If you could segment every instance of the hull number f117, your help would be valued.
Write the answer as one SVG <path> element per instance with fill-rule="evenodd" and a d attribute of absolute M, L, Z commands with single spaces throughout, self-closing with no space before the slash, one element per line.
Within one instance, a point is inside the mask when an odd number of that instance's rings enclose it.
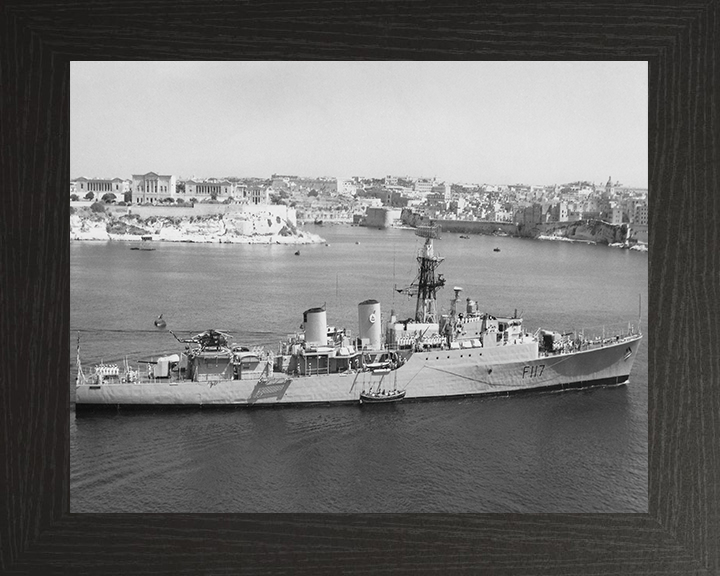
<path fill-rule="evenodd" d="M 538 377 L 542 376 L 545 367 L 544 363 L 539 365 L 525 366 L 523 369 L 523 379 L 527 377 L 530 378 Z"/>

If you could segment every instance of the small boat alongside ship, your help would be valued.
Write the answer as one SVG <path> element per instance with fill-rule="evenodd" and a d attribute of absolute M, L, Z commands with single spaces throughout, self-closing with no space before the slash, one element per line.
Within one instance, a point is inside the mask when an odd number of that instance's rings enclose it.
<path fill-rule="evenodd" d="M 392 311 L 388 322 L 382 323 L 380 302 L 370 299 L 358 304 L 358 334 L 328 325 L 325 306 L 305 310 L 300 332 L 289 334 L 276 350 L 233 343 L 231 334 L 212 329 L 182 338 L 167 330 L 177 343 L 178 351 L 129 364 L 100 364 L 88 369 L 81 365 L 79 335 L 75 408 L 163 406 L 249 406 L 357 404 L 394 403 L 400 401 L 508 394 L 523 392 L 626 384 L 642 338 L 639 328 L 631 324 L 612 332 L 591 333 L 585 330 L 568 332 L 542 328 L 529 332 L 516 312 L 508 316 L 479 311 L 475 300 L 461 301 L 462 288 L 455 286 L 448 314 L 437 313 L 437 292 L 445 286 L 444 276 L 435 272 L 444 259 L 434 254 L 433 240 L 439 238 L 439 228 L 423 227 L 415 232 L 425 240 L 417 259 L 419 271 L 414 282 L 398 291 L 415 297 L 415 316 L 402 320 Z M 162 315 L 155 320 L 158 328 L 165 324 Z"/>
<path fill-rule="evenodd" d="M 381 404 L 394 403 L 398 402 L 404 398 L 406 392 L 393 389 L 393 390 L 384 391 L 386 390 L 361 392 L 360 397 L 360 404 Z"/>

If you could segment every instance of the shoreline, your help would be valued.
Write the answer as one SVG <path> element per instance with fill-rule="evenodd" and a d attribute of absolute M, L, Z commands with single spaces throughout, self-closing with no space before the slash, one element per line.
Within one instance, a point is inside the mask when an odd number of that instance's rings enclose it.
<path fill-rule="evenodd" d="M 325 239 L 313 233 L 302 233 L 302 236 L 261 235 L 255 236 L 204 236 L 196 235 L 181 237 L 163 237 L 162 235 L 150 234 L 152 243 L 187 243 L 210 244 L 256 244 L 299 245 L 326 243 Z M 124 242 L 142 244 L 142 237 L 135 235 L 122 235 L 106 233 L 106 237 L 99 237 L 90 233 L 71 234 L 70 242 Z"/>
<path fill-rule="evenodd" d="M 622 242 L 610 243 L 609 244 L 599 243 L 595 241 L 582 239 L 574 239 L 558 236 L 544 235 L 540 235 L 533 239 L 544 241 L 557 241 L 595 245 L 602 245 L 613 248 L 625 249 L 648 253 L 648 247 L 647 243 L 640 242 L 630 245 Z"/>
<path fill-rule="evenodd" d="M 79 225 L 71 224 L 70 241 L 81 242 L 115 242 L 142 243 L 142 236 L 150 236 L 153 242 L 190 243 L 213 244 L 211 243 L 249 245 L 253 244 L 270 245 L 288 245 L 293 246 L 326 243 L 326 239 L 316 232 L 294 228 L 292 233 L 286 234 L 279 233 L 244 235 L 234 233 L 226 229 L 209 230 L 205 233 L 186 231 L 175 225 L 161 226 L 153 231 L 147 229 L 143 234 L 135 233 L 114 233 L 107 230 L 106 221 L 83 219 Z M 617 248 L 648 253 L 648 243 L 638 242 L 632 245 L 622 242 L 608 244 L 587 239 L 577 239 L 560 236 L 542 234 L 530 239 L 544 241 L 556 241 L 594 245 L 604 245 L 611 248 Z M 337 221 L 322 223 L 329 226 L 353 226 L 353 223 Z M 411 225 L 390 226 L 390 229 L 415 230 Z M 472 234 L 479 236 L 493 236 L 493 234 Z M 318 231 L 322 226 L 313 226 Z"/>
<path fill-rule="evenodd" d="M 252 244 L 269 245 L 302 245 L 327 243 L 326 239 L 315 233 L 304 231 L 298 236 L 266 235 L 247 236 L 225 235 L 183 235 L 171 236 L 160 234 L 150 234 L 153 243 L 178 243 L 219 244 L 237 244 L 248 245 Z M 70 242 L 126 242 L 139 244 L 143 242 L 140 235 L 126 234 L 114 234 L 103 231 L 102 233 L 90 230 L 71 233 Z M 587 240 L 545 236 L 541 235 L 531 240 L 550 241 L 558 241 L 572 243 L 594 245 L 604 245 L 610 248 L 625 249 L 644 253 L 648 253 L 648 244 L 640 242 L 634 245 L 628 245 L 621 243 L 603 244 Z M 413 230 L 413 227 L 394 227 L 392 228 Z"/>

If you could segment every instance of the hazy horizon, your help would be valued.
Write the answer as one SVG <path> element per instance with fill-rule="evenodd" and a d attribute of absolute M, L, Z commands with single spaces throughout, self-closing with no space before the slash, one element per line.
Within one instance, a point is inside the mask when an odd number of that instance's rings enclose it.
<path fill-rule="evenodd" d="M 558 184 L 584 180 L 603 184 L 609 177 L 629 187 L 648 188 L 648 73 L 647 62 L 71 62 L 71 177 L 125 177 L 150 172 L 200 178 L 233 176 L 266 178 L 275 173 L 317 177 L 387 176 L 433 177 L 449 182 L 487 184 Z"/>

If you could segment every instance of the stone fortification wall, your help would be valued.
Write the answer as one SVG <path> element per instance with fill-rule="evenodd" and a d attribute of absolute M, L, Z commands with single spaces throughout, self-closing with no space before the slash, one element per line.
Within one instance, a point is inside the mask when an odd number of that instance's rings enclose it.
<path fill-rule="evenodd" d="M 130 214 L 136 214 L 144 219 L 151 217 L 161 218 L 166 217 L 176 218 L 189 217 L 201 217 L 218 215 L 245 216 L 257 218 L 269 217 L 273 219 L 278 217 L 291 223 L 297 225 L 295 209 L 284 205 L 255 204 L 207 204 L 199 203 L 192 206 L 163 205 L 151 206 L 140 205 L 126 206 L 116 206 L 110 205 L 106 206 L 106 212 L 118 216 Z"/>
<path fill-rule="evenodd" d="M 485 221 L 451 220 L 440 219 L 436 220 L 432 220 L 432 224 L 440 225 L 443 232 L 474 234 L 490 234 L 500 231 L 512 235 L 517 234 L 517 227 L 514 223 Z"/>
<path fill-rule="evenodd" d="M 615 225 L 595 219 L 567 222 L 529 225 L 518 225 L 514 223 L 502 222 L 434 219 L 432 220 L 409 209 L 404 209 L 402 215 L 403 223 L 412 226 L 422 226 L 430 224 L 437 224 L 441 226 L 443 232 L 468 234 L 490 234 L 498 232 L 530 238 L 537 238 L 541 236 L 548 236 L 604 244 L 621 243 L 625 241 L 628 235 L 628 224 Z M 631 237 L 642 242 L 647 242 L 647 227 L 632 226 Z"/>
<path fill-rule="evenodd" d="M 386 228 L 392 226 L 394 220 L 400 217 L 401 211 L 399 210 L 394 210 L 387 208 L 382 208 L 368 207 L 365 218 L 360 224 L 367 227 L 382 228 Z"/>

